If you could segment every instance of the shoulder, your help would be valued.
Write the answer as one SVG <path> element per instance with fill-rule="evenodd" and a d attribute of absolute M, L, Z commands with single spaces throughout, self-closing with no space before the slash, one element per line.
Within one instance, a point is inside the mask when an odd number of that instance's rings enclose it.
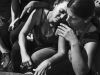
<path fill-rule="evenodd" d="M 83 44 L 90 43 L 88 42 L 93 42 L 97 43 L 99 39 L 99 33 L 96 27 L 96 26 L 91 23 L 89 24 L 91 24 L 90 29 L 89 27 L 87 34 L 86 32 L 81 42 Z"/>

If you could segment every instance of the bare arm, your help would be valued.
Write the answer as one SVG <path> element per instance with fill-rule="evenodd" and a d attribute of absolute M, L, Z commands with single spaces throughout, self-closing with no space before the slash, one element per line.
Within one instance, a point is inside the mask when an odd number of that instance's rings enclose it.
<path fill-rule="evenodd" d="M 72 62 L 71 60 L 73 67 L 74 71 L 76 74 L 77 75 L 83 75 L 87 73 L 89 71 L 88 68 L 87 62 L 85 61 L 83 55 L 81 51 L 80 44 L 77 42 L 73 44 L 69 44 L 71 45 L 71 52 Z"/>
<path fill-rule="evenodd" d="M 21 12 L 20 11 L 20 5 L 19 0 L 12 0 L 11 7 L 11 17 L 13 22 L 18 16 L 19 16 Z"/>
<path fill-rule="evenodd" d="M 25 13 L 31 13 L 31 11 L 32 11 L 36 8 L 47 8 L 47 9 L 51 8 L 50 4 L 46 3 L 47 2 L 37 1 L 30 1 L 24 8 L 21 14 L 20 18 L 22 18 L 23 17 Z"/>
<path fill-rule="evenodd" d="M 45 60 L 41 63 L 40 64 L 36 69 L 33 70 L 35 71 L 34 75 L 35 75 L 39 74 L 37 75 L 45 74 L 46 75 L 47 70 L 50 69 L 51 65 L 53 66 L 54 65 L 61 62 L 58 61 L 61 61 L 65 55 L 66 51 L 65 50 L 65 41 L 63 37 L 59 36 L 58 45 L 58 52 L 51 57 Z"/>
<path fill-rule="evenodd" d="M 30 15 L 24 26 L 21 31 L 19 35 L 19 40 L 18 40 L 20 48 L 21 55 L 22 59 L 22 62 L 25 62 L 30 61 L 30 58 L 26 51 L 26 37 L 30 31 L 30 29 L 31 31 L 33 27 L 37 22 L 37 21 L 39 18 L 39 13 L 38 15 L 39 11 L 40 10 L 36 11 L 34 10 Z"/>
<path fill-rule="evenodd" d="M 50 58 L 46 60 L 48 60 L 51 64 L 52 65 L 56 65 L 54 64 L 58 63 L 58 61 L 61 61 L 65 55 L 66 54 L 65 43 L 65 39 L 63 37 L 59 36 L 58 43 L 58 52 Z"/>
<path fill-rule="evenodd" d="M 8 31 L 12 31 L 14 28 L 14 24 L 20 20 L 19 17 L 21 12 L 20 9 L 20 4 L 19 0 L 12 0 L 11 7 L 11 24 L 9 26 Z"/>
<path fill-rule="evenodd" d="M 89 42 L 87 43 L 86 43 L 84 47 L 87 53 L 88 57 L 88 65 L 90 69 L 92 68 L 94 61 L 93 62 L 94 57 L 94 53 L 96 53 L 97 49 L 96 51 L 98 43 L 96 42 Z"/>

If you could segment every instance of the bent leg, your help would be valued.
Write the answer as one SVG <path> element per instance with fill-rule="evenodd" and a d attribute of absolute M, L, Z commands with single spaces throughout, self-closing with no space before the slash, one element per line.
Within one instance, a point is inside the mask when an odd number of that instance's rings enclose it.
<path fill-rule="evenodd" d="M 20 50 L 18 42 L 15 42 L 12 48 L 11 57 L 12 62 L 14 69 L 15 72 L 19 72 L 20 70 L 21 59 Z"/>
<path fill-rule="evenodd" d="M 38 65 L 43 61 L 49 58 L 57 52 L 52 48 L 48 47 L 50 48 L 44 48 L 39 50 L 34 53 L 33 53 L 31 57 L 34 64 L 37 65 Z"/>

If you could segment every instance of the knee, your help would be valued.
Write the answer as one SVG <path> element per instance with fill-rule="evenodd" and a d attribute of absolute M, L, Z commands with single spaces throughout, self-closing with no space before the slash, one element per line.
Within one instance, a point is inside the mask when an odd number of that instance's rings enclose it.
<path fill-rule="evenodd" d="M 38 55 L 34 53 L 35 54 L 32 54 L 31 58 L 34 64 L 36 65 L 40 64 L 41 60 L 39 59 Z"/>

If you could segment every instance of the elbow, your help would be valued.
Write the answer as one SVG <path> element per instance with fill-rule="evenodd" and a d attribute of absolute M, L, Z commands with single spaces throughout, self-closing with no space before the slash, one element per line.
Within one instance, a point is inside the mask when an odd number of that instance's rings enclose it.
<path fill-rule="evenodd" d="M 18 36 L 18 41 L 20 41 L 27 36 L 24 34 L 26 33 L 20 32 Z"/>

